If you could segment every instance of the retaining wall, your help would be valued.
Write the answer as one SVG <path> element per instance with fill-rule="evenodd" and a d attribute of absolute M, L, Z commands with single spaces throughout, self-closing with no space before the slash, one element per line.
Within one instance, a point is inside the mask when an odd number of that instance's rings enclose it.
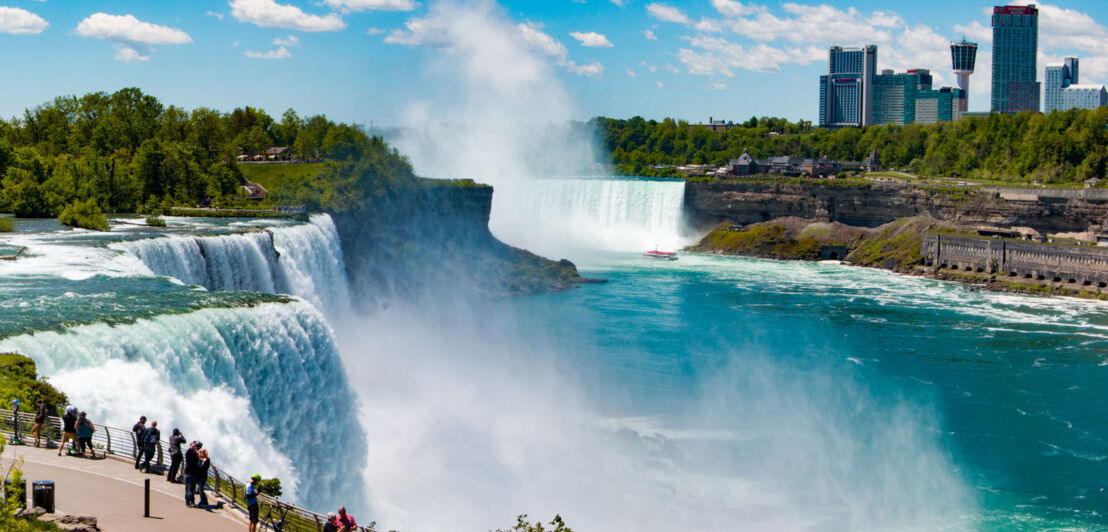
<path fill-rule="evenodd" d="M 921 241 L 921 254 L 926 265 L 981 272 L 997 273 L 1043 280 L 1076 283 L 1103 287 L 1108 286 L 1108 249 L 1102 248 L 1070 246 L 987 238 L 926 234 Z"/>

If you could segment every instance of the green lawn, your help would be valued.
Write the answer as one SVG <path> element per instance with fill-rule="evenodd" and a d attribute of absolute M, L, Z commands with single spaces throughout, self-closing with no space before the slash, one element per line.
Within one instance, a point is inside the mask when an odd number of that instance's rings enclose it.
<path fill-rule="evenodd" d="M 238 164 L 239 169 L 248 180 L 259 184 L 272 194 L 277 189 L 287 180 L 304 178 L 311 179 L 317 177 L 326 170 L 326 163 L 293 163 L 289 164 L 273 163 Z"/>

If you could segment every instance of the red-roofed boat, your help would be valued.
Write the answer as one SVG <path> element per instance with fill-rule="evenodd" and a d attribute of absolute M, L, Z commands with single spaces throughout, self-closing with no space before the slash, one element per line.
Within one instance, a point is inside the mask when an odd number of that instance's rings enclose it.
<path fill-rule="evenodd" d="M 677 260 L 678 256 L 676 252 L 666 252 L 656 249 L 654 250 L 645 252 L 643 255 L 645 257 L 657 260 Z"/>

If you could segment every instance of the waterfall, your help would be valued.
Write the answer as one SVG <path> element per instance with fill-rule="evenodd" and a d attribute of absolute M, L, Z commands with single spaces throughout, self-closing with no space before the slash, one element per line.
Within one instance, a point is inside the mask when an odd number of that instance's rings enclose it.
<path fill-rule="evenodd" d="M 496 184 L 490 226 L 495 236 L 508 243 L 548 256 L 562 256 L 578 254 L 587 251 L 641 251 L 654 248 L 673 249 L 683 246 L 688 242 L 682 214 L 684 182 L 679 180 L 590 178 L 566 179 L 528 179 L 508 180 Z"/>
<path fill-rule="evenodd" d="M 330 329 L 320 313 L 305 303 L 268 303 L 249 308 L 208 309 L 182 314 L 163 315 L 126 325 L 97 324 L 74 327 L 62 332 L 41 332 L 0 339 L 0 352 L 20 352 L 33 358 L 42 373 L 68 394 L 72 404 L 87 411 L 96 422 L 127 428 L 142 414 L 158 421 L 164 435 L 179 426 L 188 439 L 200 439 L 211 450 L 213 461 L 243 479 L 256 472 L 281 478 L 291 499 L 316 510 L 329 507 L 340 499 L 355 507 L 365 500 L 362 483 L 346 481 L 349 473 L 361 471 L 366 459 L 366 438 L 356 418 L 358 410 Z"/>
<path fill-rule="evenodd" d="M 327 214 L 313 215 L 308 223 L 282 226 L 246 233 L 206 236 L 172 236 L 112 244 L 111 247 L 137 257 L 147 271 L 134 272 L 138 274 L 172 277 L 186 284 L 202 286 L 210 290 L 247 290 L 270 293 L 286 293 L 303 298 L 330 315 L 341 313 L 350 306 L 341 246 L 334 223 Z"/>

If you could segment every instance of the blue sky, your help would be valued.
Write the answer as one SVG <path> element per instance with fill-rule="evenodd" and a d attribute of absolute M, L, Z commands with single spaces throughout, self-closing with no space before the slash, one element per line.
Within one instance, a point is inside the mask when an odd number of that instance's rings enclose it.
<path fill-rule="evenodd" d="M 335 120 L 387 126 L 407 123 L 413 101 L 442 99 L 459 89 L 443 79 L 444 65 L 482 46 L 484 39 L 523 48 L 546 69 L 550 84 L 565 87 L 570 118 L 644 116 L 648 118 L 676 117 L 700 123 L 708 118 L 739 120 L 765 115 L 814 120 L 817 110 L 816 82 L 826 65 L 827 46 L 877 43 L 879 68 L 931 68 L 943 84 L 953 84 L 947 42 L 965 35 L 981 44 L 977 71 L 971 79 L 970 110 L 988 109 L 990 33 L 987 12 L 993 4 L 942 0 L 916 3 L 861 1 L 758 3 L 723 0 L 685 1 L 591 0 L 502 1 L 366 0 L 244 0 L 194 1 L 0 0 L 0 45 L 5 50 L 6 74 L 0 85 L 0 115 L 10 117 L 59 95 L 137 86 L 165 102 L 187 108 L 206 106 L 226 111 L 242 105 L 260 106 L 276 116 L 291 106 L 303 114 L 323 113 Z M 1040 79 L 1045 66 L 1071 54 L 1081 58 L 1082 83 L 1108 83 L 1108 4 L 1092 0 L 1040 5 Z M 497 63 L 493 53 L 487 68 L 507 73 L 527 65 Z M 463 48 L 443 35 L 468 40 Z"/>

